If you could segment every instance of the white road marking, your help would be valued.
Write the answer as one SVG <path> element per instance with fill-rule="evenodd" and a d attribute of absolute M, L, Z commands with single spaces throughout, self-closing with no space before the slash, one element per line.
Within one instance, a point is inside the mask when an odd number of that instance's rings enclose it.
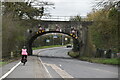
<path fill-rule="evenodd" d="M 20 65 L 21 61 L 20 62 L 16 64 L 13 68 L 1 77 L 0 80 L 4 79 L 5 78 L 12 72 Z"/>
<path fill-rule="evenodd" d="M 54 64 L 50 64 L 44 63 L 45 65 L 50 66 L 63 78 L 74 78 L 72 76 L 65 71 L 63 70 L 59 67 Z"/>
<path fill-rule="evenodd" d="M 39 57 L 39 59 L 41 62 L 47 73 L 49 74 L 50 78 L 52 78 L 52 77 L 49 72 L 47 68 L 45 66 L 41 59 Z"/>

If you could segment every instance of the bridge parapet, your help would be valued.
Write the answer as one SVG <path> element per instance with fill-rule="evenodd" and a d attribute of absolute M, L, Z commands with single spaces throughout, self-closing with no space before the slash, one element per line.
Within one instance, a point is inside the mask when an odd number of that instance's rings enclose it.
<path fill-rule="evenodd" d="M 37 30 L 32 31 L 32 36 L 31 37 L 38 34 L 38 35 L 50 33 L 57 33 L 66 34 L 74 38 L 78 39 L 78 38 L 80 34 L 79 35 L 79 30 L 75 29 L 67 28 L 60 29 L 62 28 L 40 28 Z"/>

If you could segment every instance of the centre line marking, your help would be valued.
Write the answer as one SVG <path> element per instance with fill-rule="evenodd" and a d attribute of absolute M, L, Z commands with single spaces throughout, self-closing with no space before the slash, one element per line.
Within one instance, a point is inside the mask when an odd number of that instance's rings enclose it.
<path fill-rule="evenodd" d="M 52 78 L 52 77 L 49 72 L 47 68 L 45 66 L 41 59 L 39 57 L 39 59 L 41 62 L 47 73 L 49 74 L 50 78 Z"/>
<path fill-rule="evenodd" d="M 65 71 L 63 70 L 59 67 L 54 64 L 50 64 L 44 63 L 45 65 L 50 66 L 63 78 L 75 78 L 73 77 Z"/>

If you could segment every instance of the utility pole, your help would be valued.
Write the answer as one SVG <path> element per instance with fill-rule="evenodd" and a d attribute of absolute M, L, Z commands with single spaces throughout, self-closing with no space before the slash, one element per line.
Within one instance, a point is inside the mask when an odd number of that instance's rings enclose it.
<path fill-rule="evenodd" d="M 120 24 L 119 20 L 120 22 L 120 17 L 119 12 L 120 14 L 120 0 L 118 3 L 118 49 L 120 53 L 120 36 L 119 38 L 120 32 Z"/>
<path fill-rule="evenodd" d="M 64 36 L 62 34 L 62 45 L 64 45 Z"/>
<path fill-rule="evenodd" d="M 119 16 L 120 12 L 120 0 L 117 4 L 118 16 L 118 27 L 117 25 L 118 29 L 118 54 L 120 51 L 120 36 L 119 38 L 120 34 L 120 21 L 119 23 L 120 19 L 120 14 Z"/>
<path fill-rule="evenodd" d="M 53 46 L 54 44 L 54 35 L 52 35 L 53 41 Z"/>

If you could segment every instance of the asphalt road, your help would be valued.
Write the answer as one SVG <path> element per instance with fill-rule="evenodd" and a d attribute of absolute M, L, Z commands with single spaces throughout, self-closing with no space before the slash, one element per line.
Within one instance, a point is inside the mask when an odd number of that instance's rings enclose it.
<path fill-rule="evenodd" d="M 101 64 L 91 63 L 84 61 L 77 60 L 72 58 L 67 55 L 67 52 L 71 50 L 71 48 L 61 47 L 57 48 L 50 48 L 46 49 L 34 50 L 34 54 L 39 56 L 30 56 L 28 57 L 28 61 L 26 65 L 24 66 L 21 64 L 17 66 L 15 70 L 11 73 L 5 78 L 118 78 L 118 68 L 117 66 L 107 65 Z M 20 61 L 17 61 L 9 64 L 5 66 L 4 65 L 2 70 L 6 71 L 6 72 L 10 70 L 10 66 L 12 66 L 18 62 Z"/>
<path fill-rule="evenodd" d="M 37 58 L 39 57 L 33 56 L 28 56 L 28 60 L 25 66 L 21 63 L 20 65 L 15 68 L 16 69 L 12 71 L 6 78 L 8 78 L 8 80 L 13 80 L 10 78 L 15 78 L 15 80 L 16 80 L 16 78 L 18 79 L 21 78 L 19 79 L 24 78 L 32 78 L 30 79 L 35 78 L 50 78 L 49 74 L 48 74 L 43 65 L 42 63 L 41 65 L 41 61 Z M 3 66 L 2 70 L 4 71 L 2 72 L 6 71 L 7 72 L 11 70 L 11 68 L 8 68 L 12 65 L 13 66 L 17 63 L 14 62 L 12 63 L 11 63 L 7 65 Z"/>
<path fill-rule="evenodd" d="M 50 49 L 39 52 L 38 51 L 38 56 L 39 54 L 41 61 L 42 59 L 42 62 L 46 67 L 48 70 L 50 75 L 54 78 L 62 78 L 60 77 L 65 78 L 118 78 L 118 67 L 116 66 L 108 65 L 93 63 L 88 62 L 84 61 L 77 60 L 72 58 L 67 55 L 67 52 L 71 50 L 71 48 L 62 47 L 60 48 Z"/>

